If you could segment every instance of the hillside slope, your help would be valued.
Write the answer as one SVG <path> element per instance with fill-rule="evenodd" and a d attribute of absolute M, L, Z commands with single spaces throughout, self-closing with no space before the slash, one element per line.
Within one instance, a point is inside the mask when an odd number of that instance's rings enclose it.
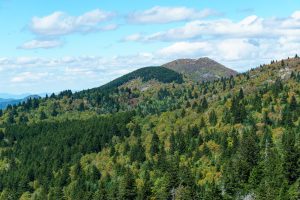
<path fill-rule="evenodd" d="M 150 81 L 151 80 L 155 80 L 161 83 L 172 83 L 172 82 L 180 84 L 184 81 L 182 75 L 172 70 L 168 69 L 164 67 L 145 67 L 136 70 L 120 77 L 102 86 L 95 88 L 78 92 L 77 95 L 82 96 L 82 94 L 86 93 L 103 92 L 111 91 L 135 79 L 140 79 L 144 82 Z"/>
<path fill-rule="evenodd" d="M 1 120 L 14 119 L 8 123 L 2 123 L 0 131 L 0 199 L 97 199 L 185 199 L 264 199 L 268 200 L 279 199 L 299 199 L 300 169 L 300 61 L 298 57 L 288 59 L 262 66 L 239 75 L 203 83 L 185 82 L 179 84 L 173 83 L 161 83 L 146 91 L 120 88 L 103 95 L 98 91 L 77 99 L 67 90 L 59 95 L 33 101 L 23 106 L 6 110 Z M 48 118 L 36 119 L 35 115 L 43 111 Z M 113 112 L 103 114 L 102 109 L 114 108 Z M 48 107 L 57 111 L 52 115 L 47 111 Z M 134 105 L 125 102 L 136 100 Z M 24 117 L 28 117 L 30 121 L 24 121 Z"/>
<path fill-rule="evenodd" d="M 195 81 L 205 81 L 214 80 L 223 77 L 228 77 L 233 76 L 237 74 L 237 72 L 231 69 L 227 68 L 219 63 L 209 58 L 206 57 L 195 60 L 196 59 L 180 59 L 167 63 L 163 65 L 162 66 L 186 75 L 191 78 Z"/>

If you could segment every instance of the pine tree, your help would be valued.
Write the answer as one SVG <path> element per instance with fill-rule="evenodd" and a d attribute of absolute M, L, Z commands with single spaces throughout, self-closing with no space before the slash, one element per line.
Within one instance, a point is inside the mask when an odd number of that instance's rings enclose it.
<path fill-rule="evenodd" d="M 206 190 L 204 195 L 204 199 L 209 200 L 222 200 L 223 198 L 221 189 L 216 185 L 215 181 L 211 182 L 213 183 L 207 184 Z"/>
<path fill-rule="evenodd" d="M 247 113 L 246 110 L 244 103 L 244 101 L 240 101 L 239 98 L 234 97 L 233 96 L 232 101 L 231 109 L 230 109 L 233 116 L 234 122 L 237 123 L 243 123 L 246 118 Z"/>
<path fill-rule="evenodd" d="M 272 122 L 268 115 L 268 112 L 264 112 L 263 116 L 263 120 L 264 124 L 268 125 L 272 125 Z"/>
<path fill-rule="evenodd" d="M 170 148 L 170 154 L 173 155 L 175 153 L 176 149 L 176 143 L 174 133 L 172 132 L 169 138 Z"/>
<path fill-rule="evenodd" d="M 296 111 L 298 107 L 298 104 L 296 99 L 294 95 L 291 97 L 290 106 L 290 110 L 292 111 Z"/>
<path fill-rule="evenodd" d="M 52 116 L 54 117 L 58 115 L 58 113 L 56 109 L 54 108 L 51 113 L 51 117 Z"/>
<path fill-rule="evenodd" d="M 201 100 L 201 109 L 200 109 L 202 112 L 206 110 L 208 107 L 208 103 L 205 97 Z"/>
<path fill-rule="evenodd" d="M 81 112 L 85 110 L 85 107 L 83 102 L 82 101 L 79 105 L 78 110 L 79 111 Z"/>
<path fill-rule="evenodd" d="M 153 156 L 159 152 L 159 148 L 160 144 L 159 146 L 160 143 L 158 135 L 154 132 L 152 135 L 152 137 L 150 149 L 150 154 Z"/>
<path fill-rule="evenodd" d="M 217 123 L 217 119 L 218 121 L 217 116 L 214 110 L 212 110 L 209 115 L 209 121 L 212 126 L 215 126 Z"/>
<path fill-rule="evenodd" d="M 201 118 L 199 126 L 201 128 L 205 128 L 206 127 L 206 123 L 205 122 L 204 117 L 201 117 Z"/>
<path fill-rule="evenodd" d="M 238 97 L 239 97 L 240 100 L 244 98 L 244 93 L 242 88 L 240 88 Z"/>
<path fill-rule="evenodd" d="M 293 118 L 292 113 L 288 106 L 287 105 L 285 106 L 284 107 L 281 114 L 281 124 L 284 126 L 288 127 L 292 127 L 294 126 L 293 122 Z"/>
<path fill-rule="evenodd" d="M 1 142 L 4 138 L 4 134 L 2 130 L 0 130 L 0 140 Z"/>
<path fill-rule="evenodd" d="M 16 123 L 15 122 L 15 120 L 13 112 L 11 110 L 11 113 L 10 111 L 7 119 L 7 123 L 10 124 Z"/>
<path fill-rule="evenodd" d="M 44 120 L 47 119 L 47 116 L 45 112 L 43 111 L 40 112 L 40 118 L 39 116 L 40 120 Z"/>
<path fill-rule="evenodd" d="M 142 178 L 143 182 L 142 188 L 141 188 L 137 191 L 137 195 L 136 199 L 139 200 L 143 200 L 149 198 L 151 195 L 151 185 L 149 171 L 151 171 L 147 168 L 147 164 L 145 168 L 145 169 L 142 174 Z"/>
<path fill-rule="evenodd" d="M 125 172 L 124 176 L 121 179 L 119 183 L 118 194 L 118 199 L 130 200 L 135 199 L 135 198 L 137 194 L 135 182 L 134 176 L 130 170 L 128 168 Z"/>
<path fill-rule="evenodd" d="M 262 161 L 260 163 L 262 171 L 262 177 L 259 185 L 257 188 L 257 197 L 260 199 L 275 199 L 279 196 L 281 188 L 284 182 L 284 180 L 282 174 L 282 162 L 278 153 L 272 142 L 272 138 L 266 139 Z"/>
<path fill-rule="evenodd" d="M 93 200 L 107 200 L 107 193 L 104 182 L 102 181 L 100 181 L 99 186 L 97 190 L 93 196 Z"/>
<path fill-rule="evenodd" d="M 257 165 L 259 158 L 259 153 L 258 138 L 256 134 L 253 130 L 245 130 L 243 133 L 242 137 L 237 153 L 237 165 L 235 168 L 239 174 L 240 178 L 239 179 L 242 183 L 246 183 L 247 182 L 251 172 L 253 168 Z"/>
<path fill-rule="evenodd" d="M 136 161 L 140 163 L 144 162 L 146 158 L 145 155 L 145 151 L 143 146 L 142 145 L 140 137 L 139 139 L 138 137 L 137 144 L 135 144 L 131 147 L 130 154 L 130 158 L 131 162 L 132 162 Z"/>
<path fill-rule="evenodd" d="M 285 132 L 282 138 L 282 142 L 284 151 L 284 163 L 283 161 L 284 174 L 287 179 L 289 184 L 293 184 L 297 179 L 300 175 L 300 162 L 299 164 L 300 156 L 300 152 L 299 147 L 296 146 L 296 135 L 294 131 L 288 131 L 286 132 Z"/>

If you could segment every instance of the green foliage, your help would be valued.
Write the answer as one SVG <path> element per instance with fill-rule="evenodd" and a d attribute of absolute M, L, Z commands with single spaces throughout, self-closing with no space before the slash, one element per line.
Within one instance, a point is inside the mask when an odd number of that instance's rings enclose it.
<path fill-rule="evenodd" d="M 300 69 L 298 58 L 284 60 L 284 67 L 288 66 L 294 72 L 283 78 L 281 62 L 272 62 L 271 66 L 264 66 L 233 77 L 203 83 L 183 82 L 176 72 L 171 72 L 167 69 L 156 67 L 145 68 L 124 76 L 102 87 L 75 93 L 68 90 L 42 99 L 31 99 L 17 106 L 10 106 L 0 115 L 0 199 L 160 199 L 299 199 L 300 165 L 299 135 L 300 126 L 299 119 Z M 160 82 L 150 85 L 146 82 L 153 78 Z M 135 84 L 131 85 L 131 79 Z"/>
<path fill-rule="evenodd" d="M 139 78 L 146 82 L 147 81 L 154 79 L 160 82 L 165 83 L 171 83 L 173 82 L 181 84 L 183 81 L 182 75 L 172 70 L 162 67 L 146 67 L 137 70 L 114 80 L 109 83 L 98 88 L 83 91 L 76 94 L 74 95 L 77 96 L 83 96 L 87 94 L 85 93 L 92 93 L 97 92 L 110 91 L 115 89 L 127 82 L 134 79 Z"/>

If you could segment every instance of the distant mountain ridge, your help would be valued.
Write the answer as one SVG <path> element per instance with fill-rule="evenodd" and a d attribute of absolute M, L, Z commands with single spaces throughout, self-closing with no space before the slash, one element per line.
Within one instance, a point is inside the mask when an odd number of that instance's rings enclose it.
<path fill-rule="evenodd" d="M 31 98 L 32 99 L 36 98 L 40 98 L 40 96 L 38 95 L 31 95 L 27 96 L 25 98 L 17 99 L 11 98 L 7 99 L 3 98 L 0 98 L 0 109 L 4 109 L 9 105 L 16 105 L 20 103 L 24 102 Z"/>
<path fill-rule="evenodd" d="M 8 93 L 0 93 L 0 99 L 22 99 L 26 97 L 32 95 L 29 93 L 18 94 Z"/>
<path fill-rule="evenodd" d="M 197 81 L 208 81 L 217 79 L 223 77 L 229 77 L 238 74 L 238 72 L 228 68 L 221 64 L 207 57 L 203 57 L 205 58 L 195 59 L 180 59 L 167 63 L 161 66 L 175 71 L 179 73 L 184 74 L 191 78 L 192 80 Z"/>

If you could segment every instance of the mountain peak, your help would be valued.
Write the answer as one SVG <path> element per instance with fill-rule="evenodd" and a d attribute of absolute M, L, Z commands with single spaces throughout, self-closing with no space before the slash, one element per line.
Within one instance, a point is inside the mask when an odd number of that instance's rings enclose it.
<path fill-rule="evenodd" d="M 194 59 L 178 59 L 168 63 L 164 64 L 163 67 L 165 67 L 186 75 L 192 79 L 196 81 L 204 81 L 213 80 L 222 77 L 228 77 L 232 75 L 236 75 L 238 73 L 237 72 L 233 70 L 228 68 L 221 64 L 207 57 L 202 57 L 204 58 Z"/>

